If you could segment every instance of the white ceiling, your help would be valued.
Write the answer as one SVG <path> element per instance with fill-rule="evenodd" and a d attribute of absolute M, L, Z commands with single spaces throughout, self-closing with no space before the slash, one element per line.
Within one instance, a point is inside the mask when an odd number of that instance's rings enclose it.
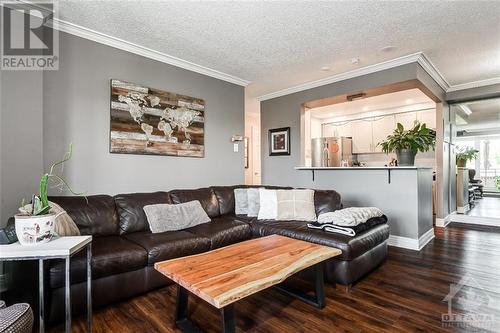
<path fill-rule="evenodd" d="M 420 51 L 426 54 L 450 84 L 454 85 L 500 77 L 500 1 L 267 1 L 84 1 L 66 0 L 59 3 L 59 19 L 69 22 L 252 82 L 248 88 L 251 95 L 258 96 L 310 81 L 319 79 Z M 385 46 L 394 46 L 395 50 L 388 52 L 380 51 Z M 351 64 L 350 58 L 359 57 L 359 64 Z M 328 66 L 331 70 L 321 71 L 323 66 Z"/>
<path fill-rule="evenodd" d="M 431 108 L 435 107 L 435 103 L 421 91 L 417 88 L 408 90 L 380 95 L 352 101 L 353 102 L 346 102 L 310 109 L 312 117 L 323 119 L 337 118 L 357 114 L 365 116 L 377 116 L 382 114 L 391 113 L 391 111 L 405 112 L 407 111 L 425 108 Z"/>

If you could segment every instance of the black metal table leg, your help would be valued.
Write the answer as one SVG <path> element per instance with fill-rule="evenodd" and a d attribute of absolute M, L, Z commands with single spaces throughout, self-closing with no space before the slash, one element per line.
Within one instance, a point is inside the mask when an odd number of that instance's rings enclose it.
<path fill-rule="evenodd" d="M 204 333 L 201 329 L 188 318 L 188 302 L 189 292 L 184 288 L 179 285 L 177 287 L 176 316 L 176 324 L 179 329 L 183 332 L 188 333 Z M 222 333 L 235 333 L 235 329 L 234 308 L 232 304 L 220 309 L 222 322 Z"/>
<path fill-rule="evenodd" d="M 321 309 L 325 307 L 325 302 L 324 279 L 324 263 L 318 263 L 313 267 L 315 276 L 314 278 L 315 288 L 315 295 L 311 296 L 303 292 L 278 285 L 274 286 L 278 290 L 283 292 L 306 303 Z"/>
<path fill-rule="evenodd" d="M 184 288 L 179 285 L 177 287 L 176 316 L 176 324 L 179 329 L 183 332 L 188 333 L 202 333 L 203 331 L 197 327 L 194 323 L 189 320 L 188 315 L 188 300 L 189 292 Z"/>
<path fill-rule="evenodd" d="M 324 308 L 325 306 L 325 299 L 324 278 L 324 263 L 320 263 L 316 265 L 315 266 L 315 289 L 316 303 L 318 308 Z"/>
<path fill-rule="evenodd" d="M 222 321 L 222 332 L 225 333 L 235 333 L 235 323 L 234 312 L 234 308 L 232 304 L 231 304 L 221 309 L 220 309 Z"/>

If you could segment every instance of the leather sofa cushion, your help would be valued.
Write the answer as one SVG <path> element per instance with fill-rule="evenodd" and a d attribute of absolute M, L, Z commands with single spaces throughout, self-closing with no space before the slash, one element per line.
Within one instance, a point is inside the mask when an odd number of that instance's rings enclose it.
<path fill-rule="evenodd" d="M 169 231 L 161 233 L 152 233 L 148 231 L 144 232 L 139 232 L 128 234 L 122 236 L 145 249 L 147 253 L 147 261 L 148 265 L 152 265 L 157 262 L 204 252 L 210 249 L 211 241 L 207 238 L 198 236 L 183 230 L 181 231 Z"/>
<path fill-rule="evenodd" d="M 354 237 L 317 230 L 311 229 L 307 227 L 307 222 L 297 221 L 282 221 L 258 220 L 252 222 L 252 227 L 253 235 L 259 237 L 275 234 L 281 235 L 314 243 L 332 247 L 342 250 L 342 254 L 336 258 L 344 260 L 352 260 L 373 248 L 388 239 L 389 235 L 389 226 L 386 224 L 379 225 L 359 234 Z"/>
<path fill-rule="evenodd" d="M 235 216 L 226 215 L 214 218 L 210 222 L 183 230 L 192 233 L 198 236 L 205 237 L 209 239 L 211 243 L 211 249 L 222 247 L 235 243 L 250 239 L 252 236 L 252 231 L 250 225 L 236 218 Z"/>
<path fill-rule="evenodd" d="M 235 204 L 234 189 L 240 186 L 214 186 L 210 188 L 214 191 L 216 196 L 219 204 L 220 215 L 233 214 L 235 210 Z"/>
<path fill-rule="evenodd" d="M 147 253 L 145 249 L 119 236 L 107 236 L 103 237 L 94 237 L 92 243 L 92 279 L 96 279 L 143 268 L 147 265 Z M 86 251 L 85 249 L 72 256 L 70 262 L 71 271 L 70 275 L 72 284 L 82 282 L 86 280 Z M 65 264 L 64 260 L 51 260 L 49 266 L 49 284 L 51 288 L 58 288 L 65 285 Z"/>
<path fill-rule="evenodd" d="M 113 197 L 106 195 L 94 195 L 88 196 L 86 201 L 85 197 L 75 196 L 58 196 L 50 197 L 49 200 L 59 204 L 69 215 L 77 225 L 82 235 L 104 236 L 115 235 L 119 235 L 119 223 L 114 201 Z"/>
<path fill-rule="evenodd" d="M 201 204 L 204 209 L 211 218 L 215 217 L 220 215 L 219 203 L 217 197 L 214 192 L 211 188 L 202 188 L 198 189 L 176 190 L 169 192 L 173 204 L 177 204 L 191 201 L 196 200 L 200 201 Z"/>
<path fill-rule="evenodd" d="M 152 193 L 142 193 L 120 194 L 114 197 L 119 218 L 120 234 L 130 233 L 140 231 L 149 231 L 149 225 L 143 207 L 147 205 L 160 204 L 171 204 L 170 195 L 166 192 L 154 192 Z"/>
<path fill-rule="evenodd" d="M 333 190 L 315 190 L 314 199 L 316 214 L 318 216 L 323 213 L 332 212 L 336 210 L 341 209 L 342 207 L 341 197 L 339 193 Z"/>

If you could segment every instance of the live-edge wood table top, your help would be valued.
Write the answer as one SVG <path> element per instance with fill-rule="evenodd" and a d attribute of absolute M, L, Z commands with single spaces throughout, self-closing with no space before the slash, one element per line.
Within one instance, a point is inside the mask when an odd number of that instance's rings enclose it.
<path fill-rule="evenodd" d="M 278 235 L 271 235 L 234 244 L 218 249 L 203 253 L 155 263 L 155 269 L 192 293 L 203 299 L 217 308 L 221 308 L 245 297 L 282 282 L 288 277 L 301 270 L 341 254 L 341 250 Z"/>

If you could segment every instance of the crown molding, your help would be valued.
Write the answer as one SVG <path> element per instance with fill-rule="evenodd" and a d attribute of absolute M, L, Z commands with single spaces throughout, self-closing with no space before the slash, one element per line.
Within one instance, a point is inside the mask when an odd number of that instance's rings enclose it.
<path fill-rule="evenodd" d="M 420 52 L 418 57 L 417 62 L 436 83 L 446 92 L 447 92 L 450 87 L 450 85 L 448 82 L 437 68 L 423 52 Z"/>
<path fill-rule="evenodd" d="M 467 83 L 459 84 L 451 86 L 447 91 L 448 92 L 453 92 L 455 91 L 481 87 L 490 85 L 499 84 L 500 84 L 500 77 L 496 77 L 496 78 L 487 79 L 483 80 L 475 81 Z"/>
<path fill-rule="evenodd" d="M 260 101 L 262 101 L 282 96 L 333 83 L 385 70 L 412 63 L 418 63 L 436 82 L 445 92 L 449 87 L 448 83 L 441 74 L 425 55 L 422 51 L 393 59 L 372 65 L 367 66 L 343 73 L 338 74 L 318 80 L 312 81 L 302 84 L 281 90 L 256 97 Z"/>
<path fill-rule="evenodd" d="M 102 44 L 122 50 L 177 67 L 208 76 L 245 87 L 250 83 L 250 81 L 203 66 L 167 54 L 118 38 L 59 19 L 53 18 L 47 25 L 57 30 L 86 39 Z"/>

